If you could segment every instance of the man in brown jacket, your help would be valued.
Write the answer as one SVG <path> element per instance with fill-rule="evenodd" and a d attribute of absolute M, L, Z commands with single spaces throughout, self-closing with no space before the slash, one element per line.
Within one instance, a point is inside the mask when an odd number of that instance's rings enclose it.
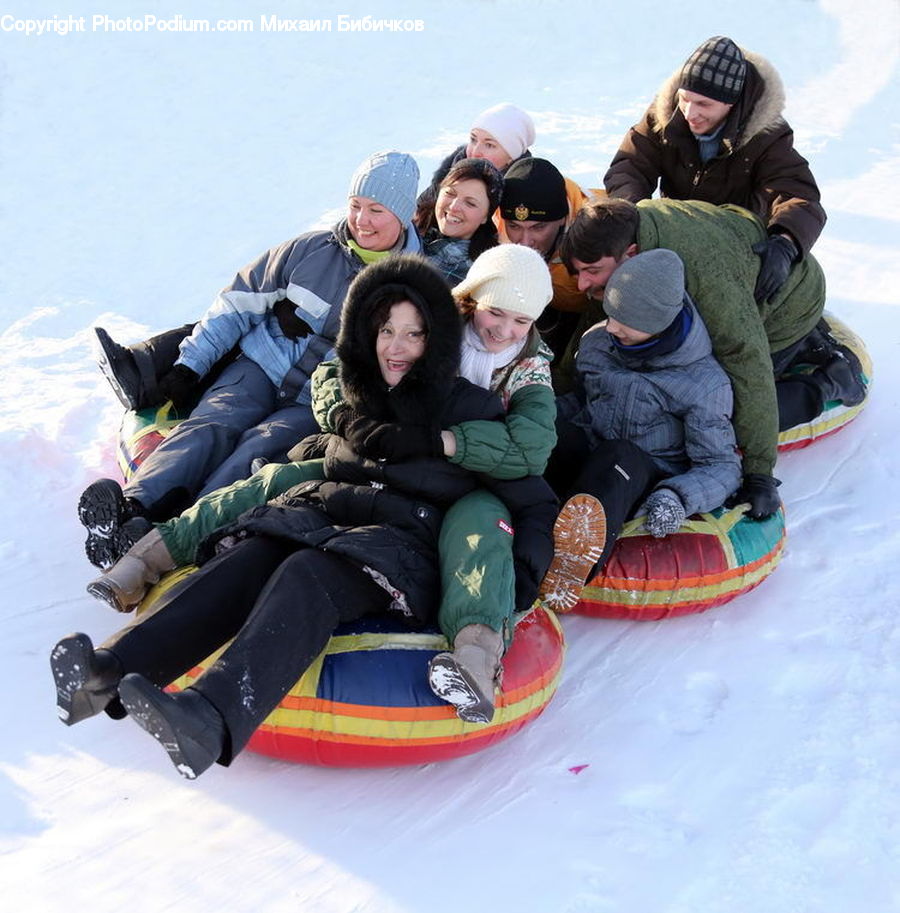
<path fill-rule="evenodd" d="M 767 301 L 779 291 L 794 263 L 806 255 L 820 234 L 826 220 L 819 192 L 807 161 L 793 147 L 793 131 L 781 115 L 785 101 L 784 87 L 775 68 L 761 56 L 741 50 L 730 38 L 718 36 L 705 41 L 660 88 L 642 120 L 628 131 L 604 178 L 607 194 L 634 202 L 651 197 L 658 185 L 662 196 L 677 199 L 694 199 L 716 204 L 735 203 L 757 214 L 767 226 L 768 238 L 753 248 L 762 261 L 755 292 L 757 302 Z"/>

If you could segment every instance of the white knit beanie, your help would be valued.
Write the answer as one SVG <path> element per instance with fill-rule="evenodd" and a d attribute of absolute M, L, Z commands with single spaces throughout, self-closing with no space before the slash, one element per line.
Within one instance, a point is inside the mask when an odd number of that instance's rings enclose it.
<path fill-rule="evenodd" d="M 541 255 L 531 248 L 516 244 L 502 244 L 486 250 L 473 263 L 464 280 L 453 289 L 453 296 L 458 300 L 468 297 L 474 300 L 478 309 L 496 308 L 518 312 L 536 320 L 553 297 L 552 283 L 548 267 Z"/>
<path fill-rule="evenodd" d="M 472 123 L 472 128 L 484 129 L 494 137 L 513 160 L 518 158 L 535 142 L 535 126 L 530 116 L 523 110 L 509 103 L 501 103 L 485 110 L 478 115 Z"/>

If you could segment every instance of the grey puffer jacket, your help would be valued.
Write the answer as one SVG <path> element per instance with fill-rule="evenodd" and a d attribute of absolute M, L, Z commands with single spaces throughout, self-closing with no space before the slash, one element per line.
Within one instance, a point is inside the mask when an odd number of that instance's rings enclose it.
<path fill-rule="evenodd" d="M 560 415 L 586 430 L 592 449 L 603 440 L 630 440 L 651 456 L 659 468 L 669 476 L 656 486 L 677 492 L 688 515 L 717 508 L 738 487 L 741 477 L 741 464 L 730 419 L 733 400 L 729 379 L 713 356 L 710 339 L 702 319 L 686 295 L 686 306 L 691 309 L 692 324 L 682 344 L 669 354 L 649 356 L 642 362 L 626 361 L 601 322 L 595 325 L 581 338 L 576 364 L 580 390 L 560 398 L 558 405 Z"/>

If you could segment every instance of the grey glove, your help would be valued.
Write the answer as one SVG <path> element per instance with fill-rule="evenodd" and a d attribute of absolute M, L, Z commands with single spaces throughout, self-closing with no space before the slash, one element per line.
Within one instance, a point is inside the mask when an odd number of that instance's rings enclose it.
<path fill-rule="evenodd" d="M 644 527 L 654 538 L 661 538 L 674 533 L 680 528 L 686 517 L 685 508 L 677 494 L 669 489 L 661 488 L 652 492 L 645 501 L 640 512 L 646 512 Z"/>

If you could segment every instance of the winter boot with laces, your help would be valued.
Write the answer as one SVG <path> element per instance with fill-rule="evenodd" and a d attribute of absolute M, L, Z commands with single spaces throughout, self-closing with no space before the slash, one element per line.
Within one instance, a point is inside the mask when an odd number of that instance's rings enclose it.
<path fill-rule="evenodd" d="M 102 712 L 117 695 L 117 688 L 124 672 L 119 661 L 113 652 L 101 648 L 95 651 L 89 637 L 82 633 L 75 633 L 64 638 L 56 644 L 51 653 L 50 662 L 57 693 L 57 704 L 58 714 L 63 723 L 69 726 Z"/>
<path fill-rule="evenodd" d="M 152 524 L 145 518 L 143 508 L 136 500 L 125 497 L 120 485 L 114 479 L 100 479 L 88 486 L 80 497 L 77 510 L 79 520 L 88 532 L 85 544 L 85 552 L 92 565 L 104 570 L 112 566 L 133 543 L 150 530 Z"/>
<path fill-rule="evenodd" d="M 87 585 L 87 592 L 96 598 L 106 602 L 119 612 L 131 612 L 144 597 L 149 587 L 158 582 L 161 576 L 176 567 L 172 557 L 158 530 L 154 528 L 131 546 L 125 554 L 103 575 Z"/>
<path fill-rule="evenodd" d="M 192 688 L 171 694 L 162 690 L 140 674 L 132 673 L 124 676 L 119 686 L 119 697 L 129 716 L 142 728 L 157 739 L 166 750 L 173 764 L 181 775 L 189 779 L 194 779 L 210 767 L 222 755 L 226 739 L 226 725 L 220 713 L 200 692 Z"/>
<path fill-rule="evenodd" d="M 595 497 L 585 494 L 579 494 L 570 498 L 562 508 L 554 525 L 554 557 L 540 587 L 539 596 L 545 606 L 557 612 L 565 612 L 574 608 L 590 573 L 603 552 L 606 538 L 606 515 L 602 503 Z"/>
<path fill-rule="evenodd" d="M 440 698 L 455 706 L 458 717 L 466 722 L 485 723 L 492 721 L 495 705 L 495 689 L 500 680 L 502 670 L 501 659 L 504 648 L 502 635 L 485 624 L 469 624 L 460 629 L 454 640 L 454 651 L 437 654 L 429 663 L 428 680 L 432 691 Z"/>

